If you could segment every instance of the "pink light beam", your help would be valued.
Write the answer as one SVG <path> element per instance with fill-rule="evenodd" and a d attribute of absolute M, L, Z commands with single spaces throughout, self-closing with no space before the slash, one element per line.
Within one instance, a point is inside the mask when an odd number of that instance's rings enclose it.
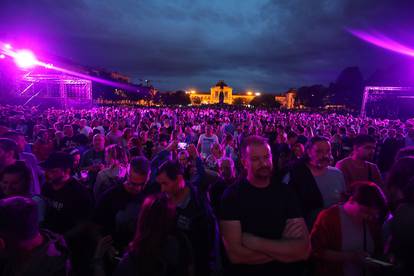
<path fill-rule="evenodd" d="M 34 67 L 35 66 L 39 63 L 38 62 L 35 56 L 32 51 L 26 50 L 19 50 L 21 51 L 17 51 L 13 56 L 14 59 L 16 64 L 17 65 L 21 68 L 25 68 L 25 69 Z"/>
<path fill-rule="evenodd" d="M 357 37 L 362 40 L 382 48 L 398 53 L 412 57 L 414 57 L 414 49 L 399 42 L 380 33 L 374 32 L 369 33 L 367 32 L 357 30 L 347 29 L 351 34 Z"/>

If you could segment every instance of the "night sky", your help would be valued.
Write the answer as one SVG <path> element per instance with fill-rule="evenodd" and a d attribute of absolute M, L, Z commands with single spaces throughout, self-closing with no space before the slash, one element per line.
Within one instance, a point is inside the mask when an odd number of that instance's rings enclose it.
<path fill-rule="evenodd" d="M 195 89 L 205 91 L 222 78 L 237 91 L 255 90 L 262 92 L 282 92 L 288 88 L 316 84 L 330 84 L 346 66 L 359 66 L 366 79 L 377 69 L 404 62 L 411 58 L 373 46 L 350 35 L 345 28 L 364 30 L 376 30 L 414 47 L 414 0 L 274 0 L 207 0 L 203 1 L 185 0 L 164 1 L 160 0 L 0 0 L 0 41 L 15 41 L 49 53 L 70 59 L 80 64 L 105 68 L 125 73 L 138 83 L 140 79 L 153 79 L 155 87 L 162 90 Z"/>

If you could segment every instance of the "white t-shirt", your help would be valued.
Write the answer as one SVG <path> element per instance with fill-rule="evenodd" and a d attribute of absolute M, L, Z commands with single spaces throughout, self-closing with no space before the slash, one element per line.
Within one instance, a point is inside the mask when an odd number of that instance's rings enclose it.
<path fill-rule="evenodd" d="M 201 153 L 205 155 L 205 156 L 209 156 L 211 152 L 210 149 L 212 144 L 215 143 L 219 143 L 218 137 L 214 134 L 212 136 L 208 137 L 207 138 L 206 134 L 201 134 L 198 142 L 201 146 Z"/>

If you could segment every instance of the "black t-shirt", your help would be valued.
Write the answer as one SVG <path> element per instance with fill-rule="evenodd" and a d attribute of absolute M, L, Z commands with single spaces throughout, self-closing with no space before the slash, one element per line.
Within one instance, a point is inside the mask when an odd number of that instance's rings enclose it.
<path fill-rule="evenodd" d="M 94 215 L 94 221 L 100 225 L 102 225 L 106 234 L 112 235 L 116 246 L 121 249 L 128 245 L 128 244 L 132 239 L 135 232 L 139 211 L 143 201 L 148 193 L 141 192 L 135 195 L 126 191 L 123 184 L 121 184 L 109 189 L 98 200 Z"/>
<path fill-rule="evenodd" d="M 46 183 L 42 190 L 42 196 L 45 200 L 47 204 L 43 227 L 58 233 L 64 233 L 71 229 L 78 223 L 87 219 L 91 212 L 93 205 L 91 196 L 88 190 L 75 180 L 72 177 L 65 185 L 64 187 L 58 190 L 54 190 L 50 184 Z"/>
<path fill-rule="evenodd" d="M 228 188 L 223 194 L 220 213 L 220 220 L 229 221 L 240 221 L 242 232 L 246 232 L 263 238 L 276 240 L 282 238 L 282 234 L 288 219 L 301 217 L 299 206 L 296 198 L 293 192 L 285 185 L 274 181 L 266 188 L 257 188 L 252 186 L 246 179 Z M 295 263 L 288 264 L 280 262 L 274 261 L 269 263 L 257 265 L 237 264 L 230 265 L 228 275 L 258 275 L 262 276 L 269 275 L 301 275 L 301 270 L 302 266 Z"/>
<path fill-rule="evenodd" d="M 190 194 L 181 205 L 176 208 L 176 228 L 187 236 L 193 248 L 195 267 L 195 274 L 199 276 L 210 275 L 212 269 L 217 265 L 218 243 L 218 231 L 216 221 L 211 209 L 206 200 L 195 187 L 190 187 Z"/>

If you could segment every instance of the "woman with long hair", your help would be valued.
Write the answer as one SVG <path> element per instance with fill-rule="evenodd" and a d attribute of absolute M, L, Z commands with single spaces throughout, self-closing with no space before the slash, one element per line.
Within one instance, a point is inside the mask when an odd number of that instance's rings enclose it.
<path fill-rule="evenodd" d="M 121 261 L 114 275 L 121 275 L 172 276 L 182 276 L 193 275 L 191 247 L 186 237 L 182 234 L 175 231 L 176 211 L 175 205 L 165 192 L 145 198 L 139 217 L 135 236 L 129 247 L 128 251 Z"/>
<path fill-rule="evenodd" d="M 106 191 L 110 188 L 118 184 L 122 183 L 126 175 L 127 168 L 128 164 L 128 158 L 127 153 L 125 149 L 118 145 L 112 144 L 105 149 L 105 154 L 106 168 L 99 172 L 94 186 L 94 195 L 96 200 Z"/>

